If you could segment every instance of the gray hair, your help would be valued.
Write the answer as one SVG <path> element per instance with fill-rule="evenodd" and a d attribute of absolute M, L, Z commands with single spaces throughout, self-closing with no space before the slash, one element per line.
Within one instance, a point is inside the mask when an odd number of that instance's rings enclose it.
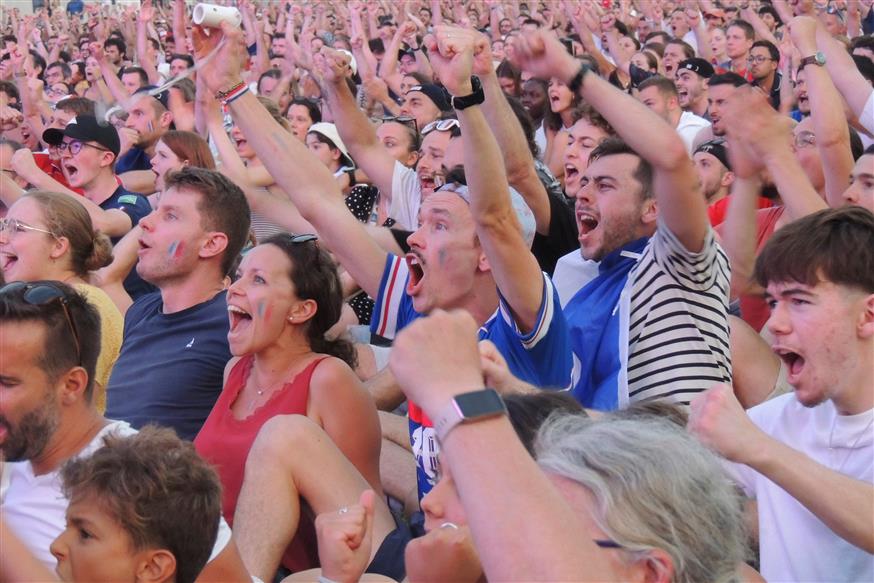
<path fill-rule="evenodd" d="M 660 549 L 671 556 L 674 568 L 673 583 L 693 583 L 708 581 L 723 583 L 737 580 L 738 569 L 746 554 L 746 534 L 743 524 L 740 498 L 716 457 L 677 426 L 662 420 L 590 420 L 577 416 L 553 416 L 541 428 L 535 447 L 536 457 L 543 470 L 576 482 L 590 491 L 594 500 L 593 521 L 637 561 L 654 549 Z"/>

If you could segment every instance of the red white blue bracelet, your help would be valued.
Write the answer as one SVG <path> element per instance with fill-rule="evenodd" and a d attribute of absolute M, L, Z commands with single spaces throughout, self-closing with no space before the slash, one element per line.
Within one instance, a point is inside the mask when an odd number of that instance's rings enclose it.
<path fill-rule="evenodd" d="M 222 105 L 226 106 L 249 91 L 248 85 L 245 82 L 241 81 L 225 91 L 218 91 L 215 95 L 216 99 L 220 101 Z"/>

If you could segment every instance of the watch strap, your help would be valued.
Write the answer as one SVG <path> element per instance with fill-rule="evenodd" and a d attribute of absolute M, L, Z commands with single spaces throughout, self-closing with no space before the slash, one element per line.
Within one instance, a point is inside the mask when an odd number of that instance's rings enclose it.
<path fill-rule="evenodd" d="M 585 78 L 591 69 L 591 67 L 585 63 L 581 63 L 579 71 L 577 73 L 568 85 L 569 90 L 575 95 L 579 93 Z"/>
<path fill-rule="evenodd" d="M 434 427 L 438 441 L 443 442 L 450 432 L 457 426 L 463 423 L 468 423 L 508 413 L 506 407 L 498 392 L 490 387 L 480 390 L 462 393 L 454 397 L 434 420 Z M 466 404 L 473 400 L 477 400 L 476 413 L 471 412 Z"/>
<path fill-rule="evenodd" d="M 462 110 L 472 106 L 481 104 L 485 101 L 485 97 L 481 82 L 476 76 L 472 76 L 471 81 L 473 90 L 471 94 L 464 96 L 450 96 L 450 104 L 453 109 L 458 110 Z"/>

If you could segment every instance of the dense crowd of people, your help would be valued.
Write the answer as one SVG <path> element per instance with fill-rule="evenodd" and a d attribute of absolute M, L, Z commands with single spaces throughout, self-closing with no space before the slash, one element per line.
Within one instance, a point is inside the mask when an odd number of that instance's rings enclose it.
<path fill-rule="evenodd" d="M 435 581 L 873 581 L 874 567 L 874 12 L 871 0 L 484 0 L 218 1 L 228 18 L 200 23 L 197 9 L 182 0 L 119 3 L 48 0 L 28 14 L 0 7 L 0 581 L 280 582 Z"/>

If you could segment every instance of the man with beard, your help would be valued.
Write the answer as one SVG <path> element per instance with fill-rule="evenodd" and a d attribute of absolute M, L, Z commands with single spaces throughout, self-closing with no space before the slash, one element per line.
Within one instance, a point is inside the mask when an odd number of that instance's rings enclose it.
<path fill-rule="evenodd" d="M 708 87 L 707 82 L 714 74 L 714 68 L 707 60 L 695 57 L 680 62 L 676 75 L 675 83 L 677 88 L 680 108 L 686 111 L 710 121 L 708 109 Z"/>
<path fill-rule="evenodd" d="M 727 294 L 729 281 L 729 264 L 709 225 L 697 174 L 680 136 L 664 120 L 641 103 L 595 75 L 565 52 L 558 40 L 538 32 L 524 38 L 517 50 L 521 67 L 537 76 L 562 80 L 597 110 L 626 141 L 607 139 L 592 151 L 575 202 L 581 254 L 588 265 L 566 272 L 576 291 L 572 298 L 563 297 L 574 352 L 573 395 L 585 405 L 610 411 L 639 400 L 665 400 L 687 405 L 691 398 L 732 374 L 728 350 Z"/>
<path fill-rule="evenodd" d="M 65 529 L 65 514 L 69 501 L 62 491 L 59 470 L 66 460 L 90 455 L 102 445 L 103 437 L 111 432 L 124 436 L 134 432 L 127 423 L 107 420 L 100 415 L 93 403 L 93 379 L 100 347 L 99 315 L 84 297 L 61 282 L 15 282 L 0 289 L 0 389 L 4 393 L 0 403 L 0 451 L 6 460 L 4 481 L 9 484 L 0 497 L 0 512 L 6 525 L 19 537 L 31 553 L 52 571 L 57 563 L 50 551 L 51 542 Z M 204 579 L 242 581 L 245 574 L 235 546 L 230 544 L 230 530 L 222 520 L 209 564 L 203 572 Z"/>
<path fill-rule="evenodd" d="M 708 109 L 712 125 L 699 133 L 699 137 L 696 142 L 700 141 L 700 135 L 707 135 L 707 139 L 713 136 L 720 137 L 726 135 L 726 129 L 722 119 L 722 112 L 728 101 L 734 94 L 737 88 L 747 85 L 746 79 L 734 73 L 724 73 L 712 76 L 708 81 Z"/>
<path fill-rule="evenodd" d="M 730 473 L 755 503 L 762 574 L 768 581 L 859 581 L 869 579 L 874 567 L 874 431 L 874 269 L 874 216 L 869 210 L 854 206 L 820 211 L 787 225 L 772 237 L 755 263 L 755 278 L 765 291 L 772 311 L 766 327 L 773 336 L 772 349 L 784 363 L 793 391 L 744 412 L 729 386 L 717 386 L 693 401 L 689 427 L 703 442 L 734 463 Z"/>
<path fill-rule="evenodd" d="M 779 49 L 772 43 L 766 40 L 760 40 L 753 43 L 749 57 L 750 73 L 753 78 L 752 85 L 758 88 L 768 96 L 770 103 L 774 109 L 780 111 L 780 91 L 782 76 L 778 71 L 780 58 Z"/>

